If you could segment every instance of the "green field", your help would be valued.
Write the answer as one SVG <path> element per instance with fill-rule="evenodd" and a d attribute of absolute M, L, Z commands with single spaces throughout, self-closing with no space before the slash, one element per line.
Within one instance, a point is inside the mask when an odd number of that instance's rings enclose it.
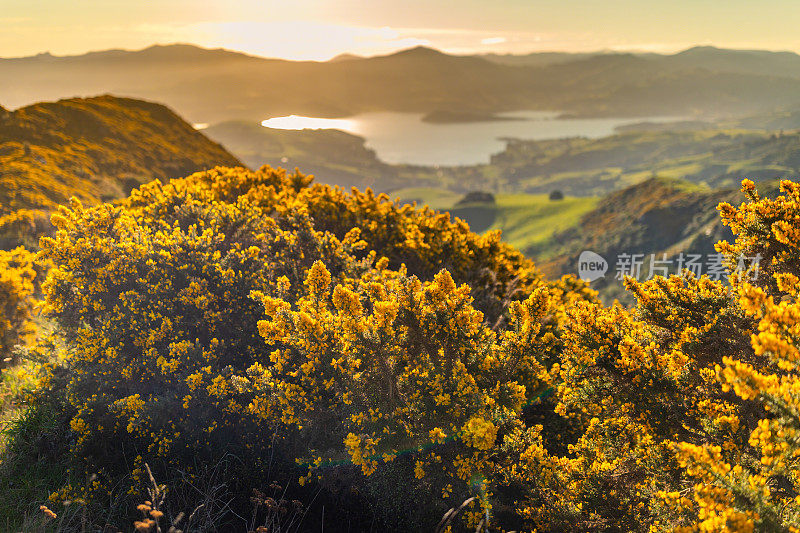
<path fill-rule="evenodd" d="M 439 211 L 447 211 L 467 222 L 472 230 L 481 233 L 493 230 L 500 230 L 505 241 L 525 252 L 534 254 L 539 258 L 547 256 L 548 242 L 554 234 L 577 224 L 583 215 L 594 208 L 599 198 L 593 197 L 566 197 L 562 200 L 554 201 L 544 194 L 495 194 L 496 204 L 477 203 L 454 206 L 463 195 L 442 189 L 424 188 L 408 188 L 392 192 L 390 196 L 405 202 L 415 202 L 419 205 L 427 205 Z"/>

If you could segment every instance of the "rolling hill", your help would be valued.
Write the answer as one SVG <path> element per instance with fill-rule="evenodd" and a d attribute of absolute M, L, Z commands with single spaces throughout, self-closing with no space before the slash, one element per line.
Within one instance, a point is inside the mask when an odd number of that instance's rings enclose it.
<path fill-rule="evenodd" d="M 241 121 L 226 121 L 202 130 L 204 134 L 228 147 L 251 168 L 257 168 L 265 164 L 290 169 L 297 167 L 306 174 L 314 174 L 317 182 L 341 186 L 347 190 L 354 186 L 362 190 L 368 186 L 380 192 L 406 186 L 408 182 L 400 178 L 400 168 L 379 161 L 374 151 L 365 147 L 365 139 L 339 130 L 281 130 L 262 127 L 257 123 Z"/>
<path fill-rule="evenodd" d="M 220 145 L 208 139 L 165 106 L 149 102 L 105 96 L 86 99 L 74 99 L 35 104 L 13 111 L 0 111 L 0 233 L 14 241 L 21 227 L 38 224 L 33 213 L 40 209 L 48 210 L 67 201 L 73 196 L 90 203 L 122 197 L 140 184 L 157 178 L 170 179 L 219 165 L 238 166 L 242 163 Z"/>
<path fill-rule="evenodd" d="M 800 176 L 800 133 L 734 129 L 721 129 L 711 125 L 701 129 L 647 130 L 628 129 L 617 134 L 597 139 L 578 138 L 537 141 L 509 140 L 504 151 L 493 156 L 490 165 L 439 169 L 443 175 L 440 180 L 448 188 L 485 188 L 492 191 L 546 193 L 558 189 L 569 195 L 603 195 L 641 182 L 653 176 L 676 178 L 714 188 L 737 188 L 742 179 L 749 178 L 756 182 Z"/>
<path fill-rule="evenodd" d="M 720 240 L 733 238 L 729 228 L 722 225 L 716 207 L 721 201 L 739 205 L 743 199 L 738 189 L 711 189 L 680 180 L 665 178 L 652 178 L 643 182 L 613 193 L 601 199 L 594 208 L 583 215 L 567 230 L 554 233 L 539 249 L 528 249 L 529 254 L 536 259 L 537 255 L 544 259 L 536 263 L 550 276 L 578 273 L 578 260 L 581 252 L 588 250 L 597 253 L 606 259 L 609 269 L 604 278 L 592 282 L 592 288 L 598 290 L 607 302 L 616 297 L 630 303 L 631 295 L 625 292 L 620 280 L 615 279 L 617 262 L 621 254 L 642 254 L 644 262 L 639 279 L 647 279 L 653 253 L 658 261 L 665 253 L 669 261 L 682 254 L 700 254 L 704 266 L 714 252 L 714 243 Z M 678 274 L 677 263 L 673 263 L 670 274 Z M 767 184 L 762 187 L 771 190 L 771 185 Z"/>

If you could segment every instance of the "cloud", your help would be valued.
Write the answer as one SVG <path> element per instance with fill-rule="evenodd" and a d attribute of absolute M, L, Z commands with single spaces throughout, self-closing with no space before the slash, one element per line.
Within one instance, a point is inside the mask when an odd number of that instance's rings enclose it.
<path fill-rule="evenodd" d="M 503 37 L 491 37 L 487 38 L 484 38 L 480 40 L 481 44 L 486 45 L 490 45 L 501 44 L 507 42 L 507 38 Z"/>

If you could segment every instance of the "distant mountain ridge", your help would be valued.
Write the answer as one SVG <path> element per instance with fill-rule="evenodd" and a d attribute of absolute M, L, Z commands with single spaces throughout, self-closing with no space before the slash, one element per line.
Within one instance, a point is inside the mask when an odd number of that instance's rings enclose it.
<path fill-rule="evenodd" d="M 110 50 L 63 57 L 45 55 L 0 60 L 0 100 L 11 109 L 34 101 L 109 93 L 164 102 L 192 122 L 214 123 L 232 119 L 255 120 L 291 114 L 328 117 L 345 116 L 372 111 L 409 111 L 426 113 L 437 110 L 492 112 L 525 109 L 557 110 L 587 116 L 693 115 L 731 115 L 770 111 L 781 107 L 800 106 L 800 56 L 792 53 L 718 49 L 701 47 L 670 55 L 621 53 L 573 54 L 541 53 L 525 58 L 492 56 L 456 56 L 422 46 L 376 57 L 340 57 L 327 62 L 268 59 L 222 49 L 207 49 L 185 44 L 150 47 L 139 51 Z"/>
<path fill-rule="evenodd" d="M 671 54 L 662 54 L 650 52 L 629 52 L 604 50 L 593 52 L 535 52 L 527 54 L 499 54 L 493 53 L 481 54 L 477 56 L 501 64 L 521 66 L 548 66 L 604 57 L 616 58 L 633 57 L 643 59 L 659 64 L 663 68 L 700 68 L 712 71 L 746 74 L 761 74 L 794 77 L 800 77 L 800 56 L 796 52 L 740 49 L 727 49 L 704 45 L 699 45 Z"/>

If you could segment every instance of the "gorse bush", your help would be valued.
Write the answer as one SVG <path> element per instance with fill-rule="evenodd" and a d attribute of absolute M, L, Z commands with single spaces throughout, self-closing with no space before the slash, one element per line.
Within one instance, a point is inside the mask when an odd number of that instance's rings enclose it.
<path fill-rule="evenodd" d="M 23 343 L 34 331 L 33 316 L 36 303 L 35 295 L 37 271 L 34 267 L 34 254 L 20 247 L 9 251 L 0 250 L 0 369 L 12 360 L 14 345 Z"/>
<path fill-rule="evenodd" d="M 732 273 L 729 284 L 685 274 L 625 285 L 638 300 L 635 308 L 603 307 L 583 283 L 570 277 L 546 283 L 531 262 L 490 233 L 481 237 L 448 216 L 391 202 L 387 197 L 312 184 L 309 176 L 264 168 L 256 172 L 220 168 L 171 182 L 146 185 L 118 204 L 84 208 L 77 200 L 52 217 L 58 233 L 42 240 L 41 258 L 53 262 L 44 288 L 46 313 L 56 323 L 56 337 L 33 351 L 55 351 L 54 362 L 45 368 L 35 406 L 51 406 L 66 421 L 71 478 L 53 497 L 107 503 L 122 485 L 133 503 L 146 484 L 145 463 L 169 487 L 162 510 L 173 517 L 205 500 L 199 485 L 225 486 L 230 514 L 247 506 L 250 493 L 277 478 L 307 504 L 319 493 L 361 528 L 376 524 L 391 530 L 433 530 L 444 512 L 473 496 L 454 528 L 496 528 L 550 531 L 796 531 L 800 524 L 800 399 L 797 378 L 800 269 L 800 186 L 785 181 L 778 199 L 761 199 L 745 181 L 746 204 L 719 208 L 736 236 L 735 243 L 718 243 Z M 762 257 L 758 268 L 742 269 L 741 257 Z M 222 464 L 225 483 L 207 480 Z"/>
<path fill-rule="evenodd" d="M 640 284 L 628 279 L 627 284 L 639 302 L 633 310 L 582 303 L 569 311 L 562 360 L 558 367 L 557 412 L 566 413 L 582 433 L 566 454 L 553 454 L 542 445 L 539 427 L 517 436 L 520 462 L 510 465 L 507 476 L 526 487 L 519 511 L 543 530 L 718 531 L 796 531 L 800 522 L 800 487 L 798 483 L 798 401 L 796 376 L 798 312 L 795 301 L 798 289 L 798 217 L 800 206 L 797 184 L 783 181 L 778 199 L 759 199 L 751 182 L 742 185 L 749 201 L 738 209 L 726 204 L 719 205 L 724 220 L 738 237 L 733 245 L 722 241 L 716 247 L 727 256 L 732 271 L 731 286 L 686 274 Z M 737 270 L 741 256 L 763 258 L 758 269 Z"/>
<path fill-rule="evenodd" d="M 253 366 L 248 372 L 260 394 L 248 408 L 274 426 L 276 417 L 301 429 L 301 439 L 316 457 L 308 457 L 313 469 L 336 459 L 343 441 L 352 460 L 368 477 L 384 464 L 393 462 L 399 450 L 415 450 L 414 478 L 422 480 L 431 475 L 442 498 L 466 498 L 472 481 L 490 475 L 494 467 L 490 458 L 498 433 L 519 425 L 519 414 L 526 400 L 525 382 L 532 384 L 546 380 L 546 372 L 533 355 L 547 350 L 554 341 L 553 333 L 542 328 L 543 318 L 550 313 L 552 297 L 546 288 L 539 288 L 526 301 L 512 304 L 508 330 L 499 336 L 484 324 L 482 313 L 473 307 L 468 285 L 457 286 L 445 270 L 428 282 L 384 269 L 330 288 L 331 276 L 321 263 L 314 264 L 306 279 L 307 292 L 293 305 L 282 299 L 260 295 L 270 319 L 259 322 L 259 329 L 269 344 L 282 347 L 271 354 L 271 367 Z M 419 447 L 427 443 L 446 444 L 423 450 Z"/>
<path fill-rule="evenodd" d="M 736 396 L 738 401 L 753 408 L 742 420 L 747 428 L 747 447 L 740 453 L 732 453 L 731 446 L 697 445 L 681 442 L 679 457 L 689 476 L 696 480 L 693 491 L 700 526 L 705 528 L 752 529 L 797 531 L 800 527 L 800 382 L 798 375 L 800 329 L 800 304 L 797 299 L 800 289 L 800 186 L 787 180 L 781 183 L 782 196 L 772 200 L 759 198 L 752 183 L 745 180 L 742 189 L 751 201 L 737 210 L 729 205 L 721 205 L 723 219 L 737 235 L 736 243 L 721 242 L 717 248 L 733 259 L 742 255 L 763 257 L 763 273 L 754 281 L 743 275 L 732 278 L 740 306 L 755 325 L 747 332 L 757 363 L 726 354 L 721 365 L 715 367 L 717 381 L 725 392 Z"/>
<path fill-rule="evenodd" d="M 345 460 L 361 469 L 346 475 L 368 485 L 371 477 L 407 475 L 403 482 L 456 504 L 479 490 L 488 495 L 484 481 L 497 469 L 490 456 L 499 435 L 521 425 L 521 410 L 549 380 L 543 361 L 557 360 L 564 308 L 593 296 L 583 284 L 569 278 L 547 285 L 527 259 L 500 241 L 497 233 L 480 237 L 446 215 L 399 205 L 369 192 L 348 194 L 327 186 L 311 185 L 308 177 L 265 168 L 255 173 L 241 169 L 219 169 L 162 185 L 157 181 L 140 189 L 120 204 L 84 209 L 77 200 L 52 217 L 58 233 L 42 240 L 42 256 L 54 264 L 44 288 L 47 298 L 46 313 L 57 323 L 65 354 L 44 380 L 71 411 L 72 453 L 81 476 L 95 474 L 109 483 L 132 471 L 134 488 L 146 461 L 166 480 L 175 469 L 199 476 L 197 463 L 212 463 L 228 453 L 242 460 L 247 476 L 300 463 L 301 481 L 330 482 L 324 467 Z M 408 502 L 386 513 L 400 518 Z M 99 481 L 93 489 L 98 498 L 108 486 Z"/>
<path fill-rule="evenodd" d="M 687 486 L 676 455 L 675 443 L 683 441 L 713 443 L 730 447 L 746 444 L 747 436 L 737 417 L 742 407 L 716 382 L 715 369 L 726 351 L 752 363 L 755 359 L 743 333 L 749 324 L 721 283 L 689 276 L 657 279 L 640 285 L 629 281 L 629 287 L 637 295 L 639 303 L 632 313 L 618 306 L 608 308 L 581 304 L 570 312 L 563 356 L 556 373 L 558 379 L 556 411 L 569 417 L 573 427 L 580 428 L 580 435 L 567 454 L 554 454 L 540 443 L 538 432 L 524 436 L 530 439 L 520 457 L 521 465 L 512 465 L 511 475 L 528 485 L 529 496 L 522 510 L 542 529 L 614 529 L 630 531 L 646 530 L 650 526 L 672 531 L 681 521 L 667 512 L 660 497 L 663 491 L 680 493 Z"/>

